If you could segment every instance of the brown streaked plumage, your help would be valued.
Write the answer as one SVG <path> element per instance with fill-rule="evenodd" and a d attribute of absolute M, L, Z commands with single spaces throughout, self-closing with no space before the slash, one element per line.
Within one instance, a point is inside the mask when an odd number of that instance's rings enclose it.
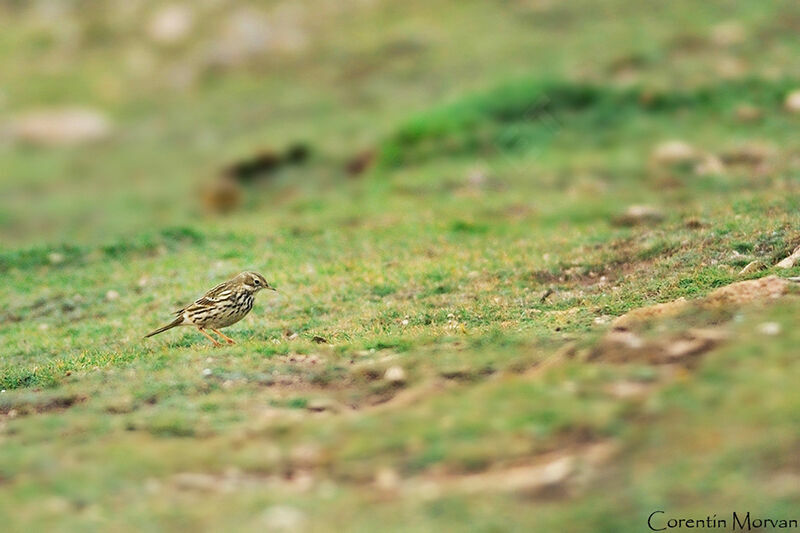
<path fill-rule="evenodd" d="M 218 330 L 236 323 L 249 313 L 253 305 L 255 293 L 263 289 L 275 290 L 260 273 L 245 271 L 230 280 L 218 285 L 210 290 L 202 297 L 191 304 L 175 312 L 176 317 L 173 322 L 153 331 L 144 337 L 147 338 L 178 326 L 194 326 L 217 346 L 221 346 L 219 342 L 210 335 L 205 329 L 209 329 L 217 334 L 229 344 L 235 344 L 234 340 L 225 335 Z"/>

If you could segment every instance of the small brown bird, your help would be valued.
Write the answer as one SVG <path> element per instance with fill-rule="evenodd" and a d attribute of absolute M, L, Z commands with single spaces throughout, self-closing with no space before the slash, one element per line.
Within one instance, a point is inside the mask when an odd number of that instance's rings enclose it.
<path fill-rule="evenodd" d="M 193 303 L 175 312 L 176 318 L 173 322 L 146 335 L 145 338 L 158 334 L 178 326 L 194 326 L 217 346 L 222 345 L 205 330 L 209 328 L 229 344 L 235 344 L 234 340 L 217 330 L 236 323 L 249 313 L 253 306 L 255 293 L 263 289 L 275 290 L 260 273 L 245 271 L 233 278 L 213 288 Z"/>

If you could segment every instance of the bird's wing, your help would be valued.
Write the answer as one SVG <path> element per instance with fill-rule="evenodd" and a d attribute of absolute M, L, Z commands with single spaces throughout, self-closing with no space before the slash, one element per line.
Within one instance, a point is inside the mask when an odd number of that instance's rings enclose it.
<path fill-rule="evenodd" d="M 228 282 L 224 282 L 211 289 L 204 295 L 191 304 L 188 305 L 174 312 L 177 315 L 181 315 L 188 309 L 198 309 L 212 307 L 218 302 L 230 296 L 231 292 Z"/>

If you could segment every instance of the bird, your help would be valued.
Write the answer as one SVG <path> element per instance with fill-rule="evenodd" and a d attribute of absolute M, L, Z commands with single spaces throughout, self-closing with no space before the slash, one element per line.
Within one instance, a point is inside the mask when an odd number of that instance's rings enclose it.
<path fill-rule="evenodd" d="M 148 338 L 178 326 L 194 326 L 218 347 L 222 345 L 205 330 L 209 328 L 229 344 L 237 344 L 234 340 L 222 333 L 219 329 L 229 326 L 239 321 L 249 313 L 253 306 L 255 294 L 264 289 L 277 291 L 277 289 L 269 284 L 262 274 L 250 271 L 244 271 L 231 279 L 214 287 L 194 302 L 180 309 L 175 312 L 176 318 L 170 323 L 147 334 L 144 338 Z"/>

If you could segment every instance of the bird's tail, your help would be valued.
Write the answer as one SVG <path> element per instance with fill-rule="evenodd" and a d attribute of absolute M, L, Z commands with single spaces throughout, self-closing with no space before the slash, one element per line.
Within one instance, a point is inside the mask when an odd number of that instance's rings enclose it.
<path fill-rule="evenodd" d="M 174 321 L 169 324 L 155 330 L 144 336 L 144 338 L 147 338 L 163 332 L 170 329 L 178 326 L 182 324 L 184 320 L 183 316 L 178 316 Z"/>

